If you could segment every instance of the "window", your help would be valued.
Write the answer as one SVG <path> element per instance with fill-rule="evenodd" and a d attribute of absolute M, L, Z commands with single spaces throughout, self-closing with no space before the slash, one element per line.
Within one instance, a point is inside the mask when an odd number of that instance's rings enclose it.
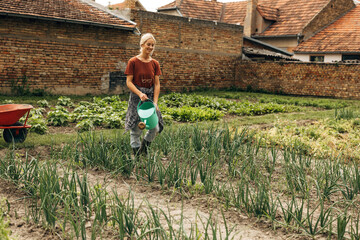
<path fill-rule="evenodd" d="M 310 56 L 310 61 L 313 62 L 324 62 L 324 56 Z"/>
<path fill-rule="evenodd" d="M 115 72 L 110 72 L 109 77 L 109 90 L 116 90 L 117 86 L 124 87 L 126 86 L 126 79 L 127 75 L 123 74 L 125 73 L 121 71 L 117 71 Z"/>
<path fill-rule="evenodd" d="M 360 60 L 360 55 L 342 55 L 342 61 L 351 60 Z"/>

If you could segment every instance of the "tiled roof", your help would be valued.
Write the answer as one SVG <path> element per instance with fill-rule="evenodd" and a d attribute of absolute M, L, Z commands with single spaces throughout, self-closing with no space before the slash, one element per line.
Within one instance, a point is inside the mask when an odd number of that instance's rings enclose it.
<path fill-rule="evenodd" d="M 60 21 L 67 20 L 74 21 L 80 23 L 92 23 L 109 25 L 122 28 L 133 28 L 135 27 L 134 23 L 124 20 L 104 11 L 81 0 L 0 0 L 0 15 L 8 14 L 11 15 L 21 15 L 25 17 L 36 17 L 47 18 Z"/>
<path fill-rule="evenodd" d="M 180 5 L 180 1 L 175 1 L 173 2 L 172 2 L 163 6 L 159 7 L 158 10 L 173 8 L 174 8 Z"/>
<path fill-rule="evenodd" d="M 263 33 L 259 34 L 261 36 L 268 36 L 291 35 L 295 35 L 301 33 L 305 26 L 328 4 L 330 0 L 308 0 L 304 1 L 292 0 L 260 0 L 258 4 L 265 6 L 270 6 L 279 9 L 279 16 L 276 22 L 270 25 Z"/>
<path fill-rule="evenodd" d="M 294 51 L 297 52 L 354 52 L 360 52 L 360 5 L 356 5 L 356 7 L 350 11 L 345 15 L 321 31 L 311 38 L 304 42 L 299 45 Z"/>
<path fill-rule="evenodd" d="M 220 21 L 221 15 L 222 15 L 222 11 L 223 3 L 222 3 L 215 1 L 193 0 L 182 0 L 180 1 L 175 1 L 159 8 L 158 11 L 160 11 L 164 9 L 177 7 L 179 9 L 183 16 L 198 19 L 214 21 Z"/>
<path fill-rule="evenodd" d="M 279 16 L 279 9 L 267 6 L 259 5 L 258 4 L 257 9 L 260 14 L 264 19 L 273 21 L 277 21 Z"/>
<path fill-rule="evenodd" d="M 225 6 L 225 10 L 222 19 L 223 23 L 224 22 L 232 24 L 238 24 L 243 25 L 244 21 L 246 15 L 247 3 L 246 1 L 241 1 L 239 2 L 234 2 L 226 3 Z"/>
<path fill-rule="evenodd" d="M 293 61 L 298 61 L 297 59 L 287 56 L 287 55 L 264 49 L 253 48 L 249 47 L 243 47 L 243 53 L 247 56 L 255 55 L 260 56 L 269 56 L 282 59 Z"/>
<path fill-rule="evenodd" d="M 259 0 L 257 9 L 264 18 L 268 20 L 275 21 L 264 32 L 259 34 L 259 36 L 270 36 L 293 35 L 301 33 L 305 26 L 328 4 L 330 0 L 307 0 L 303 1 L 295 0 Z M 206 20 L 219 20 L 219 16 L 221 16 L 220 20 L 226 23 L 243 25 L 246 14 L 247 1 L 223 3 L 211 1 L 199 0 L 177 0 L 158 9 L 159 10 L 176 7 L 179 9 L 183 16 L 187 17 L 198 18 Z M 222 10 L 222 5 L 225 8 Z"/>

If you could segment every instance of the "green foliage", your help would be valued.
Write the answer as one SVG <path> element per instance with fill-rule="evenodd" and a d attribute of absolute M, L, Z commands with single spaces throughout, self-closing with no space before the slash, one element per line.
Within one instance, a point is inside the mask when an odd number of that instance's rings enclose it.
<path fill-rule="evenodd" d="M 210 120 L 219 120 L 219 118 L 223 116 L 222 112 L 218 110 L 214 110 L 209 108 L 197 108 L 188 106 L 184 106 L 181 108 L 175 108 L 167 109 L 166 112 L 173 117 L 173 119 L 178 121 L 185 122 L 192 122 Z"/>
<path fill-rule="evenodd" d="M 73 106 L 73 103 L 69 97 L 61 96 L 58 99 L 57 104 L 61 106 L 65 106 L 69 107 Z"/>
<path fill-rule="evenodd" d="M 43 96 L 47 95 L 45 89 L 34 89 L 30 90 L 30 86 L 28 81 L 28 77 L 24 75 L 25 76 L 20 77 L 15 80 L 11 80 L 11 93 L 15 95 L 16 96 Z"/>
<path fill-rule="evenodd" d="M 343 108 L 341 109 L 335 109 L 335 119 L 339 120 L 342 119 L 353 119 L 359 117 L 359 114 L 357 113 L 353 110 L 348 108 L 349 109 Z"/>
<path fill-rule="evenodd" d="M 252 116 L 253 115 L 260 115 L 272 113 L 291 112 L 298 111 L 301 109 L 300 108 L 293 106 L 282 105 L 274 103 L 254 103 L 247 101 L 243 101 L 245 102 L 238 102 L 234 107 L 229 110 L 229 113 L 240 115 Z"/>
<path fill-rule="evenodd" d="M 79 129 L 79 132 L 88 131 L 94 128 L 94 126 L 93 122 L 89 119 L 84 119 L 82 120 L 76 124 L 76 128 Z"/>
<path fill-rule="evenodd" d="M 315 107 L 325 109 L 330 109 L 343 108 L 349 106 L 349 102 L 342 100 L 329 99 L 313 98 L 305 97 L 291 96 L 293 97 L 287 96 L 282 96 L 271 94 L 247 93 L 234 91 L 236 92 L 216 92 L 211 94 L 221 98 L 234 99 L 238 99 L 242 100 L 246 99 L 250 99 L 254 102 L 265 103 L 273 103 L 285 105 L 292 105 L 306 107 Z"/>
<path fill-rule="evenodd" d="M 41 107 L 46 108 L 44 107 L 49 107 L 49 104 L 47 100 L 44 99 L 42 100 L 37 101 L 37 104 Z"/>
<path fill-rule="evenodd" d="M 4 211 L 5 203 L 6 199 L 2 199 L 1 201 L 0 208 L 0 239 L 5 240 L 11 240 L 10 235 L 11 231 L 9 229 L 9 221 L 5 221 L 5 215 Z"/>
<path fill-rule="evenodd" d="M 45 118 L 40 114 L 33 114 L 28 120 L 28 122 L 31 126 L 30 131 L 33 132 L 40 134 L 45 134 L 47 130 L 47 127 Z"/>
<path fill-rule="evenodd" d="M 209 120 L 217 120 L 226 114 L 244 115 L 248 116 L 282 112 L 291 112 L 298 111 L 301 109 L 296 106 L 286 105 L 282 105 L 274 103 L 265 103 L 244 101 L 238 102 L 216 97 L 205 96 L 197 94 L 188 94 L 172 93 L 162 97 L 160 108 L 167 114 L 171 115 L 173 119 L 178 121 L 189 122 Z"/>
<path fill-rule="evenodd" d="M 48 111 L 47 121 L 49 125 L 56 126 L 64 126 L 68 125 L 70 117 L 69 115 L 69 111 L 65 108 L 61 106 L 56 106 L 54 109 L 53 107 L 49 113 Z"/>
<path fill-rule="evenodd" d="M 12 80 L 11 83 L 11 91 L 14 95 L 19 96 L 31 95 L 30 94 L 30 92 L 28 80 L 27 76 L 23 76 L 16 79 L 17 80 Z"/>
<path fill-rule="evenodd" d="M 127 102 L 120 100 L 119 96 L 112 96 L 110 97 L 101 98 L 99 97 L 94 97 L 92 102 L 80 102 L 70 115 L 70 121 L 78 123 L 76 127 L 82 130 L 87 130 L 95 126 L 101 126 L 109 128 L 118 128 L 123 125 L 127 109 Z"/>

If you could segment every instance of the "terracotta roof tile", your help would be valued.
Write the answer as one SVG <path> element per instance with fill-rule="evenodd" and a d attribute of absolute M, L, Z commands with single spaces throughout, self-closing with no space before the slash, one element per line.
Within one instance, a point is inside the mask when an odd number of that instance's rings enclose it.
<path fill-rule="evenodd" d="M 259 5 L 258 4 L 257 9 L 260 14 L 264 19 L 273 21 L 277 21 L 277 20 L 279 16 L 279 9 L 267 6 Z"/>
<path fill-rule="evenodd" d="M 11 14 L 28 15 L 36 17 L 54 18 L 61 20 L 72 20 L 82 22 L 87 22 L 103 24 L 121 27 L 129 28 L 133 28 L 136 26 L 134 24 L 128 21 L 118 18 L 113 15 L 91 5 L 79 0 L 0 0 L 0 14 Z"/>
<path fill-rule="evenodd" d="M 259 0 L 257 9 L 264 18 L 275 22 L 268 27 L 265 32 L 258 35 L 263 36 L 295 35 L 301 33 L 303 29 L 308 23 L 312 19 L 328 4 L 330 0 L 307 0 L 303 1 L 295 0 Z M 221 16 L 221 21 L 226 23 L 243 25 L 246 14 L 247 1 L 232 2 L 226 3 L 215 2 L 202 0 L 177 0 L 160 8 L 158 10 L 177 6 L 185 17 L 199 18 L 206 20 L 219 20 L 218 16 Z M 224 10 L 222 13 L 221 9 L 224 4 Z"/>
<path fill-rule="evenodd" d="M 246 1 L 242 1 L 238 2 L 234 2 L 226 3 L 225 5 L 225 9 L 224 14 L 222 18 L 222 21 L 227 23 L 234 24 L 238 24 L 243 25 L 244 21 L 246 15 L 247 3 Z"/>
<path fill-rule="evenodd" d="M 158 10 L 166 9 L 171 8 L 175 8 L 176 7 L 181 3 L 177 1 L 173 1 L 175 2 L 172 2 L 163 6 L 159 7 Z"/>
<path fill-rule="evenodd" d="M 311 38 L 304 42 L 299 45 L 294 51 L 299 52 L 360 52 L 360 5 L 356 5 L 356 7 L 350 11 L 345 15 L 321 31 Z"/>
<path fill-rule="evenodd" d="M 319 13 L 329 2 L 329 0 L 308 0 L 304 1 L 292 0 L 263 0 L 258 3 L 264 6 L 270 6 L 279 9 L 279 16 L 276 22 L 275 22 L 266 29 L 266 31 L 258 35 L 267 36 L 290 35 L 295 35 L 301 32 L 311 19 Z"/>
<path fill-rule="evenodd" d="M 222 13 L 222 11 L 223 3 L 218 2 L 216 1 L 194 0 L 176 0 L 176 1 L 161 7 L 157 9 L 159 10 L 176 7 L 179 9 L 183 16 L 191 18 L 198 19 L 214 21 L 220 21 Z"/>
<path fill-rule="evenodd" d="M 202 1 L 186 0 L 182 0 L 180 6 L 180 10 L 183 15 L 191 18 L 207 20 L 220 21 L 223 3 L 216 2 L 210 1 Z"/>

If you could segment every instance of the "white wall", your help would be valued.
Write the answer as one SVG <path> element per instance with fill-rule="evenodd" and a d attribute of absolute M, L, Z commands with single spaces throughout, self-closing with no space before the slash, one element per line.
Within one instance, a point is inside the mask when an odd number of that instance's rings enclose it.
<path fill-rule="evenodd" d="M 327 62 L 337 62 L 342 60 L 342 55 L 340 54 L 326 54 L 325 57 L 324 61 Z"/>
<path fill-rule="evenodd" d="M 310 55 L 315 56 L 313 55 L 324 56 L 324 62 L 334 62 L 341 61 L 342 57 L 342 55 L 340 54 L 301 54 L 295 53 L 293 57 L 300 60 L 301 61 L 305 62 L 309 62 L 310 60 Z"/>

